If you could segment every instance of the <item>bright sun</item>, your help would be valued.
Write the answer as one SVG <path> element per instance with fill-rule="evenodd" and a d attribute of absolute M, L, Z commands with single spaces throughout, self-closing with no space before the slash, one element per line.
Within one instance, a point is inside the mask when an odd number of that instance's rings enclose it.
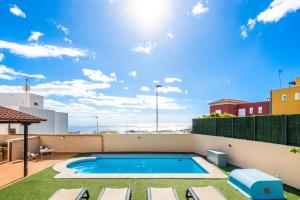
<path fill-rule="evenodd" d="M 162 25 L 166 19 L 169 13 L 169 0 L 133 0 L 131 1 L 130 2 L 130 7 L 129 5 L 130 14 L 139 26 L 141 26 L 145 29 L 152 29 Z"/>

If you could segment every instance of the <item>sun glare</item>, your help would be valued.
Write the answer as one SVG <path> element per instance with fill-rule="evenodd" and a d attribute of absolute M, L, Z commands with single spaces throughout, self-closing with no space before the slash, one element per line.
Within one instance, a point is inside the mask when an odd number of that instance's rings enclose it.
<path fill-rule="evenodd" d="M 129 6 L 130 14 L 131 16 L 138 26 L 143 28 L 144 29 L 152 29 L 157 28 L 162 25 L 165 21 L 169 13 L 169 1 L 167 0 L 134 0 L 130 1 L 130 8 Z"/>

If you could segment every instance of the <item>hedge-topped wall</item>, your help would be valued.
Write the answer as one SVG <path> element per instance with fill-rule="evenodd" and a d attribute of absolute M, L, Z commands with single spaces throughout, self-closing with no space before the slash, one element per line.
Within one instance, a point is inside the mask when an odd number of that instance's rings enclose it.
<path fill-rule="evenodd" d="M 267 142 L 281 144 L 296 146 L 300 146 L 300 115 L 271 115 L 267 116 L 244 117 L 224 118 L 215 118 L 193 119 L 193 124 L 192 129 L 193 133 L 197 134 L 201 134 L 227 137 Z"/>

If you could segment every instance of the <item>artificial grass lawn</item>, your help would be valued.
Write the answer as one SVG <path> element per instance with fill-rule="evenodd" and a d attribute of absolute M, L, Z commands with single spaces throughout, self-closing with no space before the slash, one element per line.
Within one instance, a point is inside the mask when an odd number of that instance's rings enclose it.
<path fill-rule="evenodd" d="M 176 190 L 181 200 L 185 200 L 185 191 L 188 186 L 206 186 L 211 185 L 217 187 L 224 195 L 229 200 L 241 200 L 246 199 L 243 195 L 233 189 L 227 182 L 227 180 L 191 179 L 56 179 L 52 178 L 57 174 L 51 167 L 18 182 L 5 188 L 0 190 L 0 199 L 11 200 L 47 200 L 57 189 L 64 188 L 77 188 L 85 186 L 88 188 L 92 200 L 96 199 L 103 187 L 130 187 L 132 190 L 132 200 L 146 200 L 146 189 L 149 187 L 174 187 Z M 288 199 L 295 200 L 300 200 L 300 191 L 290 187 L 285 186 L 285 194 Z M 229 167 L 222 169 L 227 173 L 236 168 L 230 165 Z"/>

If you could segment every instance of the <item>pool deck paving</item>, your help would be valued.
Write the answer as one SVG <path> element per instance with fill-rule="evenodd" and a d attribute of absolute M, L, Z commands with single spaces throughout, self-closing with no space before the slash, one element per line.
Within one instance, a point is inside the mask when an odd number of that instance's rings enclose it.
<path fill-rule="evenodd" d="M 8 162 L 0 164 L 0 188 L 3 188 L 15 182 L 23 179 L 23 160 L 17 160 L 12 162 Z M 71 153 L 54 153 L 54 157 L 48 157 L 42 160 L 38 159 L 34 161 L 29 161 L 28 164 L 28 176 L 32 175 L 45 169 L 64 160 L 72 157 L 76 155 L 77 154 Z"/>

